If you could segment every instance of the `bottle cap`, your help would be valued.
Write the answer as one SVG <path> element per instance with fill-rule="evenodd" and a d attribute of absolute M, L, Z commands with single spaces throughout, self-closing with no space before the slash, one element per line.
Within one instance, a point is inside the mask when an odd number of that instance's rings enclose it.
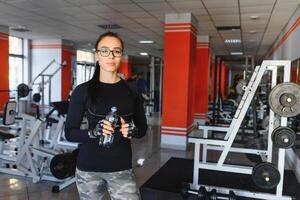
<path fill-rule="evenodd" d="M 114 112 L 118 111 L 117 110 L 117 108 L 115 107 L 111 107 L 111 111 Z"/>

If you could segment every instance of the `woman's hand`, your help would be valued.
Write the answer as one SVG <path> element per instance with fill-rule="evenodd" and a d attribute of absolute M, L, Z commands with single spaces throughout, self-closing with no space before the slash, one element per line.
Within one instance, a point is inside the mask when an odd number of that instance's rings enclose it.
<path fill-rule="evenodd" d="M 104 119 L 103 121 L 102 119 L 102 134 L 105 135 L 112 135 L 110 134 L 114 133 L 114 129 L 111 123 L 108 121 Z"/>
<path fill-rule="evenodd" d="M 123 137 L 130 139 L 136 134 L 137 130 L 137 129 L 133 121 L 129 122 L 131 123 L 126 123 L 124 119 L 121 116 L 121 124 L 120 133 L 121 133 Z"/>
<path fill-rule="evenodd" d="M 100 136 L 101 135 L 106 135 L 104 136 L 110 135 L 114 132 L 114 128 L 113 128 L 111 123 L 108 121 L 104 119 L 100 121 L 99 121 L 96 126 L 92 131 L 89 131 L 89 134 L 90 138 L 96 138 Z"/>

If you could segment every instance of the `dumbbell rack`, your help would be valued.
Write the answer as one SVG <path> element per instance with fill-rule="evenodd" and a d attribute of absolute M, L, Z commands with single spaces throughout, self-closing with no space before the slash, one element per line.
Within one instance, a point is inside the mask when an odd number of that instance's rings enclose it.
<path fill-rule="evenodd" d="M 268 162 L 272 162 L 272 152 L 273 146 L 271 136 L 274 126 L 274 112 L 270 110 L 269 128 L 268 135 L 268 145 L 267 150 L 262 150 L 231 147 L 247 111 L 264 74 L 268 71 L 271 71 L 272 75 L 272 81 L 271 85 L 273 89 L 277 82 L 277 73 L 279 68 L 283 67 L 284 76 L 283 78 L 283 82 L 290 82 L 290 71 L 291 61 L 272 61 L 263 61 L 262 66 L 256 66 L 248 85 L 243 88 L 245 91 L 232 121 L 228 128 L 220 127 L 197 127 L 204 130 L 203 138 L 198 138 L 188 137 L 188 143 L 194 143 L 194 162 L 193 183 L 189 185 L 192 190 L 198 190 L 200 186 L 204 186 L 209 191 L 216 189 L 218 193 L 224 194 L 228 194 L 230 190 L 233 190 L 237 196 L 262 199 L 275 200 L 290 200 L 293 198 L 289 196 L 283 196 L 283 183 L 284 171 L 285 149 L 279 149 L 278 158 L 278 163 L 277 168 L 280 174 L 281 179 L 276 189 L 276 194 L 257 192 L 253 192 L 245 190 L 230 188 L 210 186 L 209 185 L 199 185 L 199 169 L 204 169 L 236 173 L 247 174 L 252 174 L 253 167 L 249 166 L 246 166 L 223 164 L 229 152 L 234 152 L 256 154 L 265 155 L 265 160 Z M 217 163 L 207 162 L 206 157 L 208 149 L 213 150 L 222 151 L 221 155 L 218 160 Z M 208 130 L 226 132 L 223 140 L 209 139 L 207 138 L 208 134 Z M 287 117 L 281 117 L 281 126 L 287 126 Z M 203 144 L 202 160 L 199 160 L 200 156 L 200 145 Z"/>

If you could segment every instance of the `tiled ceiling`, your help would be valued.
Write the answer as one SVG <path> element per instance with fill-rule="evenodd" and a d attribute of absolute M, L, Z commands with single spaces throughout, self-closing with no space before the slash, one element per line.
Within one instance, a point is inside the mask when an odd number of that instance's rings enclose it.
<path fill-rule="evenodd" d="M 24 26 L 32 32 L 22 33 L 11 31 L 11 35 L 19 36 L 33 39 L 52 38 L 61 38 L 69 41 L 73 41 L 79 48 L 91 48 L 98 35 L 106 31 L 97 26 L 101 24 L 119 24 L 122 28 L 114 31 L 121 35 L 125 42 L 127 55 L 135 55 L 141 52 L 147 52 L 154 55 L 163 56 L 163 42 L 164 32 L 163 27 L 165 14 L 172 13 L 180 13 L 191 12 L 198 20 L 198 35 L 210 35 L 211 39 L 211 47 L 214 53 L 220 55 L 228 55 L 234 51 L 240 51 L 248 55 L 262 56 L 268 51 L 292 15 L 299 6 L 300 0 L 0 0 L 0 25 L 12 27 Z M 240 26 L 241 30 L 217 31 L 216 26 Z M 242 44 L 232 45 L 228 45 L 224 43 L 224 39 L 240 39 Z M 155 44 L 139 44 L 138 40 L 154 40 Z M 258 19 L 252 19 L 250 18 L 257 15 Z"/>

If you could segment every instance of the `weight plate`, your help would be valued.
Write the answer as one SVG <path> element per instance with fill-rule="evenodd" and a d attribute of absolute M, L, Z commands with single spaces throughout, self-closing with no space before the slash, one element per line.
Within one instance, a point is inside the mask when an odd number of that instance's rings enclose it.
<path fill-rule="evenodd" d="M 216 189 L 212 189 L 210 193 L 210 200 L 217 200 L 217 193 Z"/>
<path fill-rule="evenodd" d="M 275 188 L 278 184 L 280 180 L 280 174 L 278 170 L 276 169 L 272 163 L 262 162 L 253 167 L 252 175 L 252 179 L 256 186 L 257 186 L 263 189 L 271 189 Z"/>
<path fill-rule="evenodd" d="M 189 194 L 188 191 L 190 188 L 190 187 L 189 183 L 184 183 L 186 182 L 182 183 L 181 190 L 180 188 L 180 193 L 183 199 L 184 199 L 188 198 Z"/>
<path fill-rule="evenodd" d="M 296 134 L 291 128 L 287 127 L 279 127 L 275 129 L 274 129 L 272 133 L 272 139 L 274 146 L 276 146 L 278 148 L 283 148 L 285 149 L 290 148 L 295 144 L 296 138 Z"/>
<path fill-rule="evenodd" d="M 73 153 L 62 153 L 64 154 L 59 154 L 54 156 L 51 160 L 50 165 L 50 170 L 53 176 L 59 179 L 64 179 L 71 176 L 75 174 L 76 164 L 76 159 Z"/>
<path fill-rule="evenodd" d="M 33 101 L 37 103 L 40 102 L 41 98 L 41 95 L 39 93 L 35 93 L 33 96 Z"/>
<path fill-rule="evenodd" d="M 19 84 L 17 88 L 17 91 L 18 97 L 24 97 L 28 96 L 30 90 L 28 86 L 26 84 L 22 83 L 23 84 Z"/>
<path fill-rule="evenodd" d="M 269 104 L 272 110 L 279 115 L 283 117 L 290 117 L 298 115 L 300 112 L 300 86 L 294 83 L 287 82 L 289 83 L 282 83 L 275 86 L 271 91 L 269 95 Z"/>
<path fill-rule="evenodd" d="M 202 187 L 199 187 L 198 194 L 198 200 L 206 200 L 208 195 L 207 192 L 206 188 L 204 186 L 200 186 Z"/>
<path fill-rule="evenodd" d="M 236 86 L 236 90 L 237 94 L 242 95 L 244 92 L 245 88 L 247 84 L 247 81 L 245 80 L 240 80 Z"/>
<path fill-rule="evenodd" d="M 229 191 L 228 200 L 236 200 L 236 196 L 234 192 L 231 190 Z"/>

